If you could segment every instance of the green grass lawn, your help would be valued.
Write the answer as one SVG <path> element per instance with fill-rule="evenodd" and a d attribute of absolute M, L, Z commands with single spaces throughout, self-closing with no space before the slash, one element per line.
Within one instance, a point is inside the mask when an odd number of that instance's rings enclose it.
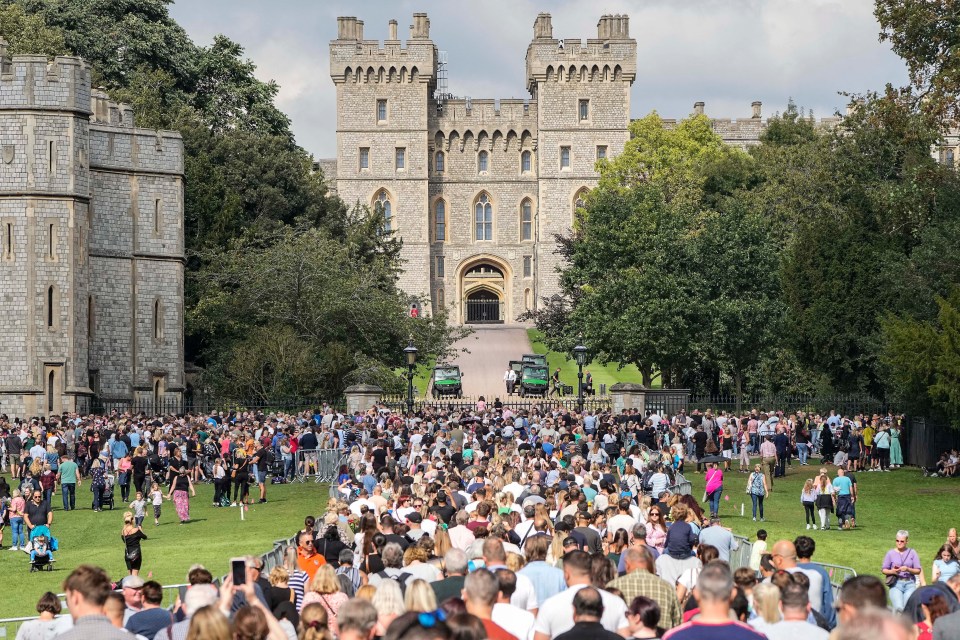
<path fill-rule="evenodd" d="M 948 529 L 958 525 L 956 505 L 960 504 L 960 481 L 940 478 L 924 478 L 919 470 L 911 468 L 895 470 L 889 473 L 857 473 L 859 496 L 856 507 L 856 529 L 847 531 L 835 529 L 835 517 L 831 517 L 831 531 L 806 531 L 804 523 L 804 511 L 799 498 L 804 479 L 816 477 L 820 465 L 801 467 L 794 462 L 784 479 L 776 479 L 773 492 L 765 501 L 765 522 L 752 522 L 751 501 L 745 491 L 747 475 L 734 471 L 725 473 L 720 512 L 722 523 L 752 541 L 756 540 L 756 531 L 763 527 L 768 533 L 768 548 L 778 539 L 793 539 L 799 535 L 810 535 L 818 543 L 814 560 L 853 568 L 859 573 L 879 574 L 885 552 L 893 547 L 896 531 L 903 528 L 910 532 L 910 546 L 916 548 L 928 580 L 935 552 L 946 539 Z M 703 497 L 704 479 L 702 474 L 691 473 L 688 467 L 687 478 L 693 483 L 693 494 L 698 500 Z M 830 478 L 835 477 L 835 468 L 830 467 Z M 740 516 L 740 504 L 744 504 L 744 516 Z"/>
<path fill-rule="evenodd" d="M 184 584 L 188 568 L 195 563 L 202 563 L 217 577 L 228 573 L 230 558 L 243 555 L 258 555 L 273 548 L 273 541 L 290 537 L 300 528 L 306 515 L 320 513 L 325 508 L 328 496 L 328 485 L 309 482 L 268 486 L 268 504 L 250 506 L 241 523 L 239 508 L 213 508 L 212 504 L 213 486 L 205 484 L 197 485 L 197 496 L 191 499 L 191 522 L 182 526 L 178 523 L 173 501 L 164 501 L 160 527 L 154 526 L 150 504 L 143 528 L 149 539 L 142 542 L 143 564 L 141 575 L 145 580 L 154 579 L 163 584 Z M 53 534 L 60 540 L 54 571 L 30 573 L 28 556 L 24 553 L 9 551 L 11 533 L 8 527 L 4 529 L 3 549 L 0 556 L 0 618 L 36 615 L 34 606 L 45 591 L 62 592 L 62 583 L 72 568 L 81 563 L 92 563 L 104 568 L 113 579 L 118 581 L 126 574 L 123 545 L 120 539 L 124 506 L 117 502 L 114 510 L 95 513 L 90 510 L 91 493 L 85 484 L 78 492 L 78 511 L 62 512 L 59 494 L 54 496 Z"/>
<path fill-rule="evenodd" d="M 557 367 L 561 367 L 561 380 L 566 384 L 572 386 L 576 391 L 577 377 L 577 366 L 570 355 L 549 350 L 543 341 L 543 336 L 541 332 L 535 329 L 528 329 L 528 334 L 534 353 L 546 355 L 551 374 Z M 605 384 L 607 388 L 619 382 L 643 383 L 641 374 L 635 365 L 630 365 L 619 370 L 616 364 L 602 365 L 596 362 L 592 362 L 584 367 L 585 373 L 588 369 L 593 374 L 594 388 L 599 392 L 600 384 Z M 653 387 L 660 388 L 659 376 L 654 376 Z"/>

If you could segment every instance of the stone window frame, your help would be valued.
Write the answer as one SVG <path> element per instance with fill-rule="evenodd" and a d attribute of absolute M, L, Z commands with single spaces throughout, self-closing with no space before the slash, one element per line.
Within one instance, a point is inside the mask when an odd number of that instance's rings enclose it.
<path fill-rule="evenodd" d="M 164 337 L 164 305 L 159 297 L 155 297 L 152 306 L 152 337 L 154 344 L 162 344 Z"/>
<path fill-rule="evenodd" d="M 159 193 L 154 195 L 153 226 L 152 232 L 154 238 L 158 238 L 162 235 L 163 203 L 162 194 Z"/>
<path fill-rule="evenodd" d="M 521 272 L 524 279 L 531 279 L 533 276 L 533 254 L 524 254 L 522 257 L 522 268 Z"/>
<path fill-rule="evenodd" d="M 589 124 L 591 121 L 591 112 L 592 112 L 589 98 L 578 98 L 577 105 L 577 122 L 583 124 Z M 585 110 L 587 114 L 583 114 Z"/>
<path fill-rule="evenodd" d="M 61 301 L 61 293 L 59 287 L 54 283 L 49 283 L 44 292 L 44 309 L 45 313 L 44 317 L 47 330 L 54 333 L 60 329 L 61 321 L 61 313 L 60 309 Z"/>
<path fill-rule="evenodd" d="M 445 295 L 444 288 L 437 288 L 437 308 L 441 309 L 445 308 Z"/>
<path fill-rule="evenodd" d="M 7 262 L 11 262 L 15 261 L 16 253 L 16 221 L 12 218 L 0 218 L 0 234 L 3 234 L 0 238 L 0 260 Z"/>
<path fill-rule="evenodd" d="M 394 156 L 395 170 L 398 171 L 405 171 L 407 162 L 406 161 L 406 146 L 396 146 L 395 149 L 395 158 Z"/>
<path fill-rule="evenodd" d="M 559 170 L 565 172 L 572 171 L 573 159 L 573 152 L 572 145 L 566 144 L 562 145 L 559 145 Z M 566 165 L 564 161 L 564 154 L 566 154 Z"/>
<path fill-rule="evenodd" d="M 391 192 L 385 187 L 378 187 L 375 191 L 371 199 L 371 208 L 375 210 L 378 205 L 383 204 L 389 205 L 389 208 L 384 208 L 385 212 L 389 212 L 389 216 L 385 216 L 385 225 L 383 232 L 388 233 L 397 232 L 396 217 L 396 202 Z"/>
<path fill-rule="evenodd" d="M 434 153 L 434 171 L 437 173 L 445 173 L 445 153 L 441 150 L 439 150 Z"/>
<path fill-rule="evenodd" d="M 358 152 L 358 170 L 361 172 L 369 171 L 369 158 L 370 146 L 360 146 Z"/>
<path fill-rule="evenodd" d="M 596 161 L 605 160 L 609 160 L 609 145 L 605 143 L 597 143 L 596 146 Z M 600 155 L 602 149 L 603 151 L 603 156 Z"/>
<path fill-rule="evenodd" d="M 435 272 L 435 279 L 445 279 L 445 255 L 437 255 L 434 260 Z"/>
<path fill-rule="evenodd" d="M 525 311 L 532 311 L 532 288 L 528 287 L 524 289 L 524 307 Z"/>
<path fill-rule="evenodd" d="M 488 175 L 490 171 L 490 155 L 489 151 L 485 149 L 482 149 L 477 152 L 477 173 L 480 175 Z"/>
<path fill-rule="evenodd" d="M 97 318 L 96 309 L 96 296 L 92 295 L 88 295 L 87 316 L 87 334 L 88 340 L 93 341 L 96 337 Z"/>
<path fill-rule="evenodd" d="M 389 103 L 387 98 L 376 98 L 375 116 L 377 124 L 387 124 L 389 121 Z M 382 111 L 384 116 L 381 120 L 381 106 L 383 107 Z"/>
<path fill-rule="evenodd" d="M 54 263 L 59 262 L 59 221 L 55 218 L 43 218 L 43 228 L 46 233 L 47 244 L 43 262 Z"/>
<path fill-rule="evenodd" d="M 495 242 L 496 234 L 496 203 L 494 199 L 487 190 L 480 190 L 474 196 L 472 200 L 471 211 L 471 236 L 474 242 Z M 477 218 L 476 220 L 477 207 L 482 204 L 488 205 L 490 212 L 490 221 L 482 220 L 484 238 L 477 238 Z M 487 225 L 489 225 L 489 239 L 487 237 Z M 486 197 L 486 201 L 482 202 L 484 197 Z"/>
<path fill-rule="evenodd" d="M 533 195 L 524 195 L 521 199 L 518 212 L 519 224 L 519 241 L 522 243 L 530 243 L 534 242 L 535 201 Z M 530 212 L 529 220 L 525 220 L 525 215 L 524 206 L 529 205 Z M 525 225 L 529 225 L 529 234 L 524 234 Z"/>
<path fill-rule="evenodd" d="M 448 204 L 443 196 L 438 196 L 432 201 L 430 211 L 431 213 L 430 218 L 433 230 L 433 241 L 437 243 L 444 243 L 448 241 L 449 233 L 449 208 Z M 438 214 L 438 207 L 442 207 L 442 222 Z M 442 227 L 443 232 L 442 237 L 439 232 Z"/>
<path fill-rule="evenodd" d="M 574 190 L 571 200 L 571 221 L 575 220 L 577 209 L 583 207 L 585 204 L 585 196 L 592 190 L 587 185 L 583 185 Z"/>
<path fill-rule="evenodd" d="M 520 158 L 520 175 L 527 175 L 533 173 L 533 152 L 529 149 L 521 149 Z M 524 169 L 524 161 L 525 157 L 529 163 L 528 168 Z"/>

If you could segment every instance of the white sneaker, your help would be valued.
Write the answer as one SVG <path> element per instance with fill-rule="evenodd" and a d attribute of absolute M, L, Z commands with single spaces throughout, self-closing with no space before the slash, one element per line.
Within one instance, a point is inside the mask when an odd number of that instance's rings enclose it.
<path fill-rule="evenodd" d="M 234 502 L 229 506 L 234 507 L 238 506 L 236 505 L 238 504 Z"/>

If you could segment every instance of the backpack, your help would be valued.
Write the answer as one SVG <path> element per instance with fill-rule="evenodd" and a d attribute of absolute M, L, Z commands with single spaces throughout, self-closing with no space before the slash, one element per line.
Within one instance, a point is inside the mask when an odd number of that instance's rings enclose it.
<path fill-rule="evenodd" d="M 406 584 L 406 580 L 410 578 L 412 574 L 405 572 L 403 572 L 395 576 L 388 573 L 384 570 L 374 574 L 382 579 L 390 579 L 397 583 L 401 590 L 401 592 L 405 594 Z"/>
<path fill-rule="evenodd" d="M 275 454 L 271 448 L 266 448 L 261 458 L 262 462 L 266 465 L 272 465 L 275 461 Z"/>
<path fill-rule="evenodd" d="M 654 474 L 654 470 L 648 470 L 644 472 L 641 481 L 641 486 L 644 491 L 650 491 L 653 489 L 651 479 Z"/>

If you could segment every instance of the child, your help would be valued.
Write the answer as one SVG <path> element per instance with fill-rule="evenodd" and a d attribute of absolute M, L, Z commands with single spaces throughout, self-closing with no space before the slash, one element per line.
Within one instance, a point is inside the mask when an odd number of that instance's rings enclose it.
<path fill-rule="evenodd" d="M 151 486 L 151 490 L 150 497 L 152 502 L 155 521 L 155 526 L 159 526 L 159 521 L 163 499 L 163 495 L 159 488 L 160 487 L 155 481 Z"/>
<path fill-rule="evenodd" d="M 47 557 L 49 562 L 53 562 L 54 558 L 50 549 L 49 539 L 47 535 L 41 534 L 40 535 L 36 535 L 31 539 L 32 547 L 30 554 L 31 564 L 35 563 L 38 558 Z M 35 570 L 35 567 L 31 567 L 31 571 Z"/>
<path fill-rule="evenodd" d="M 130 504 L 130 508 L 133 509 L 135 518 L 135 525 L 137 528 L 141 527 L 142 523 L 145 518 L 145 508 L 146 504 L 141 491 L 136 491 L 136 499 Z"/>
<path fill-rule="evenodd" d="M 757 531 L 757 540 L 753 545 L 749 565 L 754 571 L 759 571 L 761 558 L 767 551 L 767 545 L 766 541 L 767 537 L 767 532 L 762 529 Z"/>

